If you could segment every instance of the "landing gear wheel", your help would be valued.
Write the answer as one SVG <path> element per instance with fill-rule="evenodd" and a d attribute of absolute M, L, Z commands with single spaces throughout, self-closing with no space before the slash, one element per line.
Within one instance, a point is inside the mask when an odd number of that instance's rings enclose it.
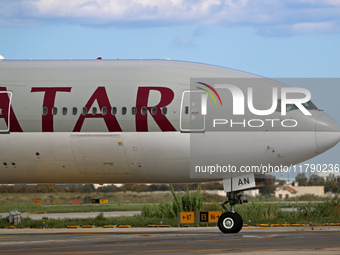
<path fill-rule="evenodd" d="M 240 215 L 236 213 L 228 212 L 226 212 L 221 215 L 218 221 L 218 226 L 221 232 L 226 233 L 238 233 L 241 229 L 243 225 L 243 221 Z"/>
<path fill-rule="evenodd" d="M 234 214 L 239 218 L 239 224 L 238 228 L 236 232 L 237 233 L 242 229 L 243 225 L 243 220 L 241 216 L 237 213 Z"/>

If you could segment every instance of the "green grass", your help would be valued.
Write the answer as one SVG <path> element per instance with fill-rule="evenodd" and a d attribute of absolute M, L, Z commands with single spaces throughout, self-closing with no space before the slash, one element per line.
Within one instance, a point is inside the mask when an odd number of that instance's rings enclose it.
<path fill-rule="evenodd" d="M 74 212 L 89 212 L 93 209 L 94 212 L 115 211 L 140 211 L 145 203 L 152 203 L 170 199 L 172 195 L 168 191 L 168 193 L 163 192 L 147 193 L 123 192 L 116 192 L 114 193 L 93 193 L 89 194 L 73 193 L 46 193 L 24 194 L 0 194 L 0 212 L 5 213 L 16 210 L 21 212 L 30 211 L 45 211 L 49 213 Z M 92 198 L 106 198 L 110 202 L 107 204 L 91 204 Z M 74 205 L 69 202 L 72 200 L 81 200 L 81 205 Z M 40 199 L 43 204 L 34 204 L 34 200 Z M 53 204 L 53 202 L 59 202 L 59 204 Z"/>
<path fill-rule="evenodd" d="M 28 217 L 23 217 L 21 224 L 16 225 L 17 228 L 43 228 L 43 222 L 45 222 L 45 228 L 67 228 L 67 226 L 76 226 L 93 225 L 96 227 L 102 227 L 106 225 L 131 225 L 131 227 L 146 227 L 150 224 L 161 225 L 169 225 L 176 228 L 178 225 L 177 218 L 173 219 L 167 219 L 155 217 L 150 218 L 146 218 L 140 215 L 137 215 L 129 217 L 104 217 L 99 215 L 95 218 L 79 219 L 68 218 L 62 219 L 53 219 L 33 220 Z M 248 224 L 249 219 L 252 226 L 259 224 L 298 224 L 296 223 L 305 224 L 318 225 L 328 223 L 340 222 L 340 216 L 335 216 L 315 218 L 312 222 L 305 218 L 298 218 L 288 214 L 284 217 L 268 219 L 263 217 L 259 218 L 243 217 L 244 223 Z M 11 226 L 8 222 L 8 218 L 4 217 L 0 219 L 0 228 L 5 228 Z M 209 224 L 209 226 L 214 226 L 217 224 Z M 204 224 L 199 224 L 202 226 L 206 226 L 205 222 Z"/>
<path fill-rule="evenodd" d="M 248 222 L 250 220 L 252 224 L 260 224 L 264 223 L 271 224 L 292 224 L 296 223 L 305 224 L 315 224 L 332 223 L 336 223 L 340 222 L 340 206 L 339 195 L 337 195 L 333 198 L 329 198 L 322 203 L 318 203 L 310 202 L 307 204 L 301 204 L 295 205 L 296 211 L 289 212 L 280 210 L 281 208 L 286 207 L 285 204 L 269 203 L 264 203 L 252 201 L 250 204 L 236 205 L 236 210 L 243 218 L 244 222 Z"/>
<path fill-rule="evenodd" d="M 297 223 L 312 224 L 334 223 L 340 222 L 340 204 L 339 195 L 337 195 L 332 198 L 328 197 L 325 201 L 318 203 L 311 202 L 302 204 L 295 203 L 296 211 L 283 211 L 282 207 L 290 207 L 284 203 L 271 203 L 257 202 L 255 199 L 249 204 L 236 205 L 236 210 L 242 217 L 246 224 L 249 220 L 254 224 L 260 224 L 264 223 L 271 224 L 292 224 Z M 185 194 L 179 195 L 173 193 L 174 198 L 174 202 L 161 203 L 157 205 L 145 205 L 142 211 L 142 215 L 145 217 L 160 217 L 164 218 L 175 219 L 179 211 L 196 211 L 194 206 L 196 198 L 200 198 L 199 191 L 191 192 L 187 191 Z M 199 208 L 204 211 L 221 211 L 221 208 L 218 208 L 216 204 L 206 204 Z M 182 205 L 179 210 L 176 201 L 180 201 L 179 204 Z M 290 206 L 294 206 L 293 202 Z"/>
<path fill-rule="evenodd" d="M 172 187 L 173 202 L 161 202 L 157 204 L 149 204 L 148 206 L 146 203 L 142 209 L 142 215 L 147 218 L 154 217 L 173 219 L 177 217 L 178 213 L 184 211 L 188 212 L 192 211 L 197 212 L 201 210 L 203 205 L 203 193 L 199 188 L 195 191 L 191 191 L 187 188 L 186 192 L 182 193 L 175 192 Z"/>
<path fill-rule="evenodd" d="M 146 227 L 150 224 L 154 224 L 158 225 L 162 224 L 166 225 L 177 226 L 177 219 L 146 218 L 139 215 L 129 217 L 104 217 L 99 214 L 96 218 L 78 219 L 73 219 L 68 218 L 64 219 L 55 219 L 33 220 L 28 217 L 22 219 L 22 223 L 15 226 L 18 228 L 43 228 L 43 222 L 45 222 L 46 228 L 65 228 L 68 226 L 74 226 L 93 225 L 96 227 L 102 227 L 106 225 L 131 225 L 131 227 Z M 0 219 L 0 228 L 4 228 L 13 225 L 8 223 L 8 219 L 4 217 Z"/>
<path fill-rule="evenodd" d="M 28 218 L 23 218 L 21 223 L 16 227 L 23 227 L 41 228 L 44 220 L 47 228 L 62 228 L 72 225 L 82 226 L 83 225 L 93 225 L 100 227 L 107 225 L 130 225 L 133 227 L 145 227 L 150 224 L 161 224 L 177 226 L 177 211 L 222 211 L 218 203 L 225 199 L 209 196 L 208 203 L 202 203 L 205 198 L 200 191 L 189 191 L 180 193 L 161 192 L 149 193 L 120 192 L 100 194 L 102 193 L 85 194 L 66 193 L 34 194 L 0 194 L 0 212 L 6 213 L 17 210 L 24 214 L 25 211 L 45 211 L 49 213 L 76 212 L 96 212 L 119 211 L 142 211 L 143 216 L 123 217 L 105 217 L 99 216 L 95 218 L 81 219 L 55 219 L 35 220 Z M 257 198 L 248 204 L 237 205 L 236 210 L 243 218 L 245 224 L 250 220 L 252 225 L 257 224 L 293 224 L 291 223 L 318 224 L 340 222 L 340 212 L 339 195 L 332 199 L 330 198 L 326 199 L 320 203 L 309 202 L 305 203 L 288 202 L 284 201 L 271 203 Z M 107 198 L 110 204 L 90 204 L 84 202 L 91 201 L 91 198 Z M 0 218 L 0 228 L 11 226 L 10 225 L 7 218 Z M 285 212 L 280 209 L 285 207 L 292 207 L 297 208 L 297 212 Z M 74 199 L 81 200 L 82 204 L 78 205 L 73 205 L 69 202 Z M 39 205 L 32 202 L 36 199 L 41 199 L 43 204 Z M 58 201 L 60 204 L 53 205 L 53 201 Z"/>
<path fill-rule="evenodd" d="M 26 204 L 0 204 L 0 213 L 4 213 L 12 211 L 18 211 L 22 213 L 31 211 L 45 211 L 48 213 L 61 213 L 84 212 L 91 212 L 92 210 L 95 212 L 118 211 L 139 211 L 143 208 L 143 204 L 136 204 L 132 203 L 126 204 L 95 204 L 73 205 L 42 205 L 30 203 Z"/>
<path fill-rule="evenodd" d="M 33 203 L 35 199 L 40 199 L 43 204 L 49 205 L 53 205 L 53 202 L 59 202 L 60 205 L 70 205 L 70 200 L 80 200 L 82 204 L 91 203 L 92 198 L 104 198 L 108 199 L 109 203 L 142 203 L 148 203 L 159 202 L 159 201 L 172 199 L 172 196 L 170 192 L 139 192 L 141 193 L 133 192 L 119 192 L 105 193 L 95 192 L 93 193 L 25 193 L 4 193 L 0 194 L 0 204 L 12 204 L 29 203 Z"/>

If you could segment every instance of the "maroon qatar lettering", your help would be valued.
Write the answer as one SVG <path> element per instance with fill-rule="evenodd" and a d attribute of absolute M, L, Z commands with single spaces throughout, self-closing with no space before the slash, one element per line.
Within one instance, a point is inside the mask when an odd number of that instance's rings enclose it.
<path fill-rule="evenodd" d="M 48 110 L 47 114 L 42 116 L 42 132 L 53 132 L 54 128 L 53 127 L 53 117 L 52 110 L 54 106 L 55 102 L 56 93 L 59 92 L 71 92 L 71 87 L 33 87 L 30 92 L 45 92 L 44 97 L 43 103 L 43 107 L 46 107 Z"/>
<path fill-rule="evenodd" d="M 137 111 L 135 117 L 135 127 L 137 132 L 148 132 L 148 116 L 151 116 L 156 123 L 163 132 L 176 131 L 176 130 L 166 116 L 162 114 L 161 108 L 169 106 L 174 98 L 174 93 L 170 88 L 164 87 L 138 87 L 136 98 L 136 107 Z M 109 132 L 121 132 L 123 131 L 115 115 L 111 111 L 112 107 L 105 87 L 97 87 L 88 100 L 85 106 L 87 109 L 91 109 L 96 100 L 100 109 L 106 108 L 107 110 L 106 114 L 100 113 L 94 114 L 87 112 L 84 116 L 81 112 L 74 127 L 70 132 L 81 132 L 85 120 L 91 118 L 103 119 Z M 55 106 L 56 97 L 58 92 L 59 101 L 62 97 L 63 93 L 71 93 L 72 87 L 32 87 L 30 93 L 43 92 L 43 102 L 42 107 L 47 107 L 47 114 L 42 115 L 42 132 L 54 132 L 54 116 L 52 111 Z M 0 93 L 0 107 L 2 111 L 0 118 L 5 119 L 7 126 L 10 124 L 10 132 L 23 132 L 23 131 L 16 116 L 7 93 Z M 149 102 L 150 93 L 154 93 L 155 91 L 161 94 L 159 103 L 156 105 L 150 105 Z M 158 108 L 156 114 L 151 114 L 151 109 L 154 107 Z M 148 112 L 144 115 L 142 115 L 142 107 L 146 107 Z M 0 91 L 7 91 L 7 87 L 0 87 Z M 10 110 L 10 116 L 9 121 L 7 117 Z M 15 97 L 16 93 L 12 95 Z"/>
<path fill-rule="evenodd" d="M 174 92 L 170 88 L 164 87 L 139 87 L 137 94 L 136 106 L 137 110 L 136 117 L 136 132 L 148 132 L 148 114 L 142 115 L 141 111 L 142 107 L 147 107 L 147 112 L 151 113 L 151 109 L 156 106 L 157 110 L 156 115 L 151 115 L 157 124 L 163 132 L 170 131 L 177 131 L 170 122 L 166 117 L 166 116 L 161 113 L 161 108 L 169 105 L 173 100 L 174 96 Z M 161 96 L 160 102 L 155 106 L 148 106 L 149 95 L 151 90 L 154 90 L 160 92 Z"/>
<path fill-rule="evenodd" d="M 103 118 L 107 127 L 109 132 L 121 132 L 122 130 L 115 116 L 110 113 L 105 115 L 101 114 L 92 115 L 87 112 L 87 114 L 85 115 L 81 114 L 74 128 L 73 132 L 80 132 L 85 119 L 88 118 Z M 98 87 L 88 101 L 85 107 L 88 109 L 90 109 L 96 99 L 101 110 L 104 107 L 110 111 L 111 107 L 111 105 L 108 98 L 105 87 Z"/>

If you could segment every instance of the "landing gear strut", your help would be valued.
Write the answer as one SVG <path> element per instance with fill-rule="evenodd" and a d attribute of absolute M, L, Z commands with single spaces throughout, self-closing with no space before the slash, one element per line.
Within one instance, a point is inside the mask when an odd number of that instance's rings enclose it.
<path fill-rule="evenodd" d="M 243 226 L 243 222 L 242 218 L 239 214 L 235 212 L 235 204 L 239 204 L 246 203 L 248 202 L 246 198 L 241 194 L 238 193 L 234 191 L 235 192 L 228 192 L 227 194 L 228 200 L 225 202 L 221 204 L 222 208 L 226 211 L 220 217 L 218 221 L 218 226 L 221 232 L 226 233 L 237 233 L 241 230 Z M 230 205 L 230 211 L 224 206 L 229 203 Z"/>

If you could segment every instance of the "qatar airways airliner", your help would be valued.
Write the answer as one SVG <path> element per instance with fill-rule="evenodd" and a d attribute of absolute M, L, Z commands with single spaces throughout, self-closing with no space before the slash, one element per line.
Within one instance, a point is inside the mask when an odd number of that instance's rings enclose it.
<path fill-rule="evenodd" d="M 235 204 L 244 202 L 242 191 L 256 187 L 256 175 L 265 173 L 277 168 L 293 166 L 320 154 L 337 144 L 340 138 L 340 126 L 312 102 L 310 93 L 305 88 L 295 88 L 251 74 L 226 68 L 202 64 L 168 60 L 112 60 L 22 61 L 0 60 L 0 183 L 6 184 L 25 183 L 184 183 L 222 180 L 231 207 L 220 217 L 218 225 L 223 233 L 235 233 L 240 231 L 243 225 L 241 216 L 235 212 Z"/>

